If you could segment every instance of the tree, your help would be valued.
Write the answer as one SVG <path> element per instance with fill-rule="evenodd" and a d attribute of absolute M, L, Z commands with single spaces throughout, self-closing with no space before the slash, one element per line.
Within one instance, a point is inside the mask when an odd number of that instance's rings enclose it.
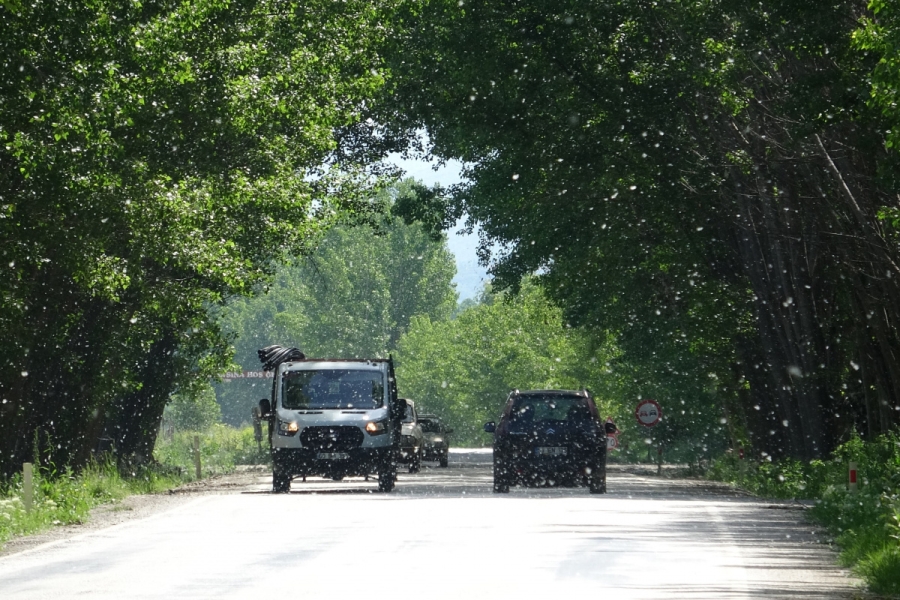
<path fill-rule="evenodd" d="M 221 420 L 221 410 L 216 401 L 216 395 L 211 386 L 207 385 L 199 390 L 194 395 L 178 394 L 172 396 L 164 412 L 164 422 L 171 424 L 175 429 L 185 431 L 203 431 Z"/>
<path fill-rule="evenodd" d="M 900 384 L 897 291 L 898 248 L 878 215 L 895 208 L 895 159 L 884 152 L 886 120 L 866 104 L 873 57 L 852 48 L 852 37 L 864 8 L 856 1 L 820 6 L 797 1 L 746 3 L 477 1 L 431 2 L 407 20 L 404 34 L 393 38 L 392 73 L 381 118 L 399 129 L 426 128 L 437 157 L 466 161 L 470 183 L 454 190 L 454 202 L 478 222 L 487 240 L 503 249 L 491 269 L 498 287 L 515 286 L 522 277 L 538 271 L 550 296 L 566 309 L 566 318 L 603 336 L 612 329 L 625 358 L 649 381 L 675 371 L 705 382 L 714 374 L 724 418 L 744 426 L 760 453 L 810 458 L 825 455 L 855 426 L 871 435 L 897 424 Z"/>
<path fill-rule="evenodd" d="M 592 389 L 596 394 L 599 408 L 606 414 L 617 416 L 624 415 L 616 376 L 612 376 L 607 364 L 615 357 L 615 347 L 610 344 L 599 346 L 581 331 L 566 327 L 561 311 L 548 302 L 541 289 L 527 280 L 519 294 L 494 294 L 486 290 L 477 305 L 458 314 L 455 319 L 437 320 L 425 315 L 415 317 L 398 345 L 397 368 L 398 385 L 402 394 L 415 400 L 419 411 L 436 413 L 454 426 L 460 443 L 479 444 L 485 441 L 482 424 L 497 417 L 511 389 Z"/>
<path fill-rule="evenodd" d="M 375 228 L 365 225 L 332 229 L 310 253 L 279 269 L 273 283 L 264 295 L 248 299 L 236 299 L 228 307 L 224 320 L 229 330 L 235 333 L 236 361 L 245 369 L 257 369 L 256 350 L 273 343 L 283 343 L 301 348 L 310 357 L 385 357 L 397 347 L 397 342 L 409 327 L 412 319 L 421 316 L 440 321 L 448 319 L 457 302 L 452 280 L 456 268 L 443 235 L 436 239 L 418 223 L 407 224 L 398 218 L 380 223 Z M 247 419 L 251 407 L 259 398 L 268 395 L 270 382 L 246 381 L 223 382 L 218 388 L 226 419 L 236 425 Z M 396 186 L 387 193 L 395 194 Z"/>
<path fill-rule="evenodd" d="M 392 2 L 217 2 L 39 2 L 5 2 L 0 9 L 0 57 L 5 75 L 0 84 L 0 299 L 0 472 L 9 474 L 28 457 L 36 431 L 43 439 L 39 446 L 56 448 L 55 464 L 83 464 L 102 437 L 112 437 L 120 454 L 149 458 L 163 408 L 172 390 L 185 390 L 219 372 L 228 362 L 228 343 L 207 310 L 228 298 L 258 289 L 271 275 L 275 261 L 286 255 L 301 255 L 333 221 L 371 214 L 372 176 L 344 150 L 360 138 L 354 131 L 366 102 L 384 82 L 383 63 L 376 47 L 390 32 Z"/>

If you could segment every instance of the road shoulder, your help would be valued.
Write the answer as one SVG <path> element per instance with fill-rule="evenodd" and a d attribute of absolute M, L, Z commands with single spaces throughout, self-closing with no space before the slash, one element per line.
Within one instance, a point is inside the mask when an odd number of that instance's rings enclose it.
<path fill-rule="evenodd" d="M 31 535 L 15 537 L 0 547 L 0 559 L 81 535 L 120 525 L 128 522 L 147 518 L 159 513 L 174 509 L 195 499 L 198 495 L 232 493 L 255 483 L 259 477 L 269 472 L 268 467 L 246 467 L 228 475 L 212 477 L 183 485 L 163 493 L 151 494 L 137 494 L 129 496 L 120 501 L 101 505 L 92 509 L 87 520 L 82 523 L 57 526 Z"/>

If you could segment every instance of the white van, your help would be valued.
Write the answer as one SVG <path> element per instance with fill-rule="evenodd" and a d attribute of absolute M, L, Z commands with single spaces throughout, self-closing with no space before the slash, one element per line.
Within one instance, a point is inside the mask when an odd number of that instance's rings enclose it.
<path fill-rule="evenodd" d="M 269 436 L 273 466 L 273 491 L 277 493 L 289 492 L 293 477 L 319 476 L 339 480 L 347 476 L 377 476 L 379 491 L 388 492 L 394 488 L 400 447 L 401 422 L 406 411 L 406 402 L 398 398 L 392 359 L 308 359 L 304 357 L 285 360 L 273 366 L 275 372 L 271 399 L 262 399 L 259 404 L 259 416 L 269 422 Z"/>

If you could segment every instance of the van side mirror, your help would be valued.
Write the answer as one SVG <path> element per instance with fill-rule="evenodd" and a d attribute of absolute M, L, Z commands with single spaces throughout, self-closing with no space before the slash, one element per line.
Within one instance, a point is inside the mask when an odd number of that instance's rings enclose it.
<path fill-rule="evenodd" d="M 451 428 L 447 428 L 443 431 L 447 434 L 452 434 L 454 430 Z"/>
<path fill-rule="evenodd" d="M 391 419 L 397 421 L 402 420 L 406 413 L 408 406 L 406 399 L 398 398 L 395 403 L 391 407 Z"/>
<path fill-rule="evenodd" d="M 496 427 L 495 422 L 488 422 L 484 424 L 484 428 L 483 428 L 486 433 L 495 433 Z"/>
<path fill-rule="evenodd" d="M 261 419 L 262 419 L 260 406 L 253 406 L 251 410 L 252 421 L 252 425 L 254 432 L 254 438 L 258 445 L 260 444 L 263 438 Z"/>
<path fill-rule="evenodd" d="M 608 434 L 615 434 L 617 431 L 617 427 L 614 422 L 608 421 L 604 424 L 605 432 Z"/>
<path fill-rule="evenodd" d="M 258 407 L 261 418 L 268 418 L 271 413 L 271 404 L 269 398 L 264 398 L 259 400 Z"/>

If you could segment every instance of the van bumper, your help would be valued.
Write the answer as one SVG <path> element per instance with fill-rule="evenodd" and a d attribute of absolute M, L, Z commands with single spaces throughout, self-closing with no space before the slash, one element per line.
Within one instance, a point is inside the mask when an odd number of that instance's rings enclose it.
<path fill-rule="evenodd" d="M 303 448 L 272 448 L 273 468 L 285 475 L 296 476 L 319 476 L 331 478 L 342 476 L 362 476 L 374 474 L 388 470 L 397 462 L 397 450 L 390 447 L 381 448 L 356 448 L 334 452 Z"/>

